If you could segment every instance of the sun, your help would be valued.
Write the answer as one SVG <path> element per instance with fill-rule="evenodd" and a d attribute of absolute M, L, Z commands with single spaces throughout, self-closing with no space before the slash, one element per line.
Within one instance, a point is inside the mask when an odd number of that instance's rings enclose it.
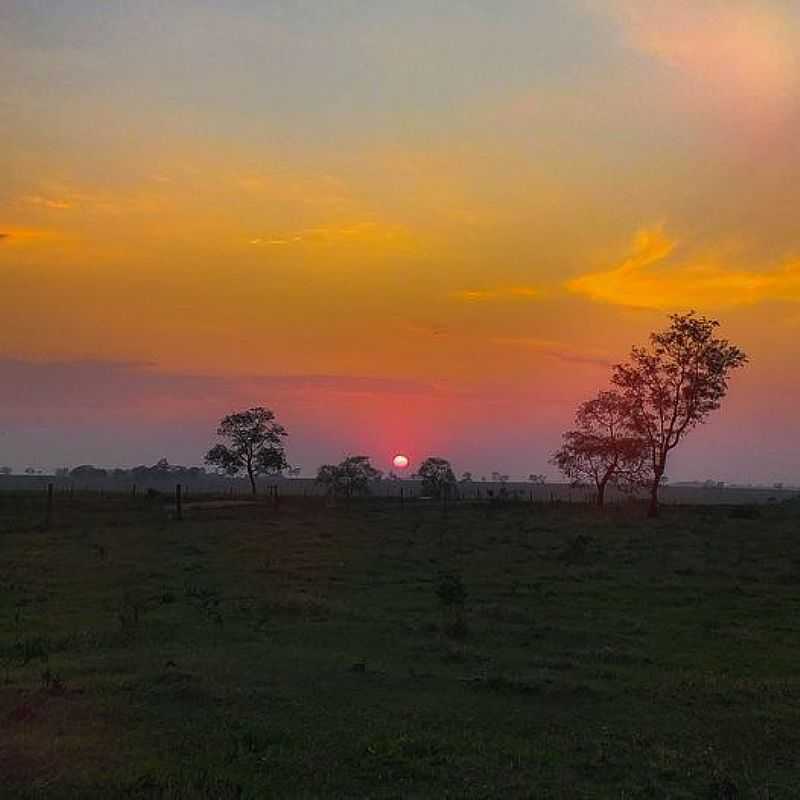
<path fill-rule="evenodd" d="M 400 469 L 404 469 L 408 467 L 410 462 L 408 457 L 402 454 L 398 454 L 394 456 L 392 463 L 395 468 Z"/>

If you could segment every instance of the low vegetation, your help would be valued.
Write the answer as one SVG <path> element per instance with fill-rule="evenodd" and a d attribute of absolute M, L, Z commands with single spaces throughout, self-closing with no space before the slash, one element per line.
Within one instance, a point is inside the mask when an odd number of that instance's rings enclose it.
<path fill-rule="evenodd" d="M 277 512 L 271 503 L 193 502 L 179 523 L 162 497 L 76 496 L 59 500 L 49 529 L 42 528 L 42 496 L 0 495 L 0 795 L 15 798 L 246 798 L 280 797 L 796 798 L 800 735 L 799 616 L 800 548 L 797 505 L 772 506 L 750 514 L 716 508 L 666 508 L 658 520 L 647 520 L 641 506 L 597 509 L 523 503 L 462 503 L 286 499 Z"/>

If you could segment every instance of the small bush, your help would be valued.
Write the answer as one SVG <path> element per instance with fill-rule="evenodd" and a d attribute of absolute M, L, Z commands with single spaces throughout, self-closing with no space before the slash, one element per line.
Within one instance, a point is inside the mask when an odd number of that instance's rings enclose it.
<path fill-rule="evenodd" d="M 587 559 L 588 550 L 593 540 L 591 537 L 581 534 L 571 540 L 558 556 L 559 560 L 571 565 L 584 563 Z"/>
<path fill-rule="evenodd" d="M 467 591 L 460 576 L 453 573 L 441 573 L 436 584 L 436 593 L 441 605 L 444 617 L 442 625 L 443 632 L 449 637 L 455 639 L 464 639 L 468 634 L 468 628 L 464 613 Z"/>
<path fill-rule="evenodd" d="M 436 593 L 442 605 L 449 608 L 456 607 L 463 608 L 467 597 L 466 589 L 460 576 L 452 573 L 442 573 L 439 577 L 436 588 Z"/>
<path fill-rule="evenodd" d="M 736 506 L 730 510 L 729 517 L 732 519 L 736 519 L 753 520 L 761 518 L 761 510 L 756 506 Z"/>

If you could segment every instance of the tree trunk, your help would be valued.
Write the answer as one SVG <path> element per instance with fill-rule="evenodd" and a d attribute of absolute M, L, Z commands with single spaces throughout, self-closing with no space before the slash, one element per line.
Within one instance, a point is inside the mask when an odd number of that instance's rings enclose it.
<path fill-rule="evenodd" d="M 650 495 L 650 499 L 648 511 L 648 517 L 655 518 L 659 516 L 658 497 L 658 483 L 656 482 L 651 486 Z"/>
<path fill-rule="evenodd" d="M 601 482 L 597 484 L 597 504 L 600 509 L 604 509 L 605 502 L 605 498 L 606 482 Z"/>
<path fill-rule="evenodd" d="M 251 491 L 253 496 L 257 495 L 257 490 L 256 486 L 255 477 L 251 466 L 248 465 L 248 476 L 251 486 Z"/>
<path fill-rule="evenodd" d="M 658 493 L 665 467 L 663 464 L 654 471 L 654 475 L 653 482 L 650 489 L 650 499 L 648 511 L 648 517 L 655 518 L 659 516 L 659 500 Z"/>

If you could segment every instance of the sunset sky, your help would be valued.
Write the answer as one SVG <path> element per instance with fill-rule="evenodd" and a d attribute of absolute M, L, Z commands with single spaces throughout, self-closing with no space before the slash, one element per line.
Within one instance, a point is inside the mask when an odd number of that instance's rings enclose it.
<path fill-rule="evenodd" d="M 70 0 L 2 0 L 0 18 L 0 464 L 46 468 L 75 464 L 201 463 L 220 415 L 255 404 L 271 407 L 290 432 L 289 459 L 311 475 L 319 463 L 363 452 L 387 470 L 395 453 L 449 456 L 457 471 L 557 474 L 546 462 L 579 403 L 607 384 L 610 366 L 674 312 L 694 308 L 721 320 L 723 334 L 747 351 L 752 363 L 734 376 L 724 408 L 675 453 L 669 478 L 800 483 L 800 215 L 800 5 L 794 0 L 370 0 Z"/>

